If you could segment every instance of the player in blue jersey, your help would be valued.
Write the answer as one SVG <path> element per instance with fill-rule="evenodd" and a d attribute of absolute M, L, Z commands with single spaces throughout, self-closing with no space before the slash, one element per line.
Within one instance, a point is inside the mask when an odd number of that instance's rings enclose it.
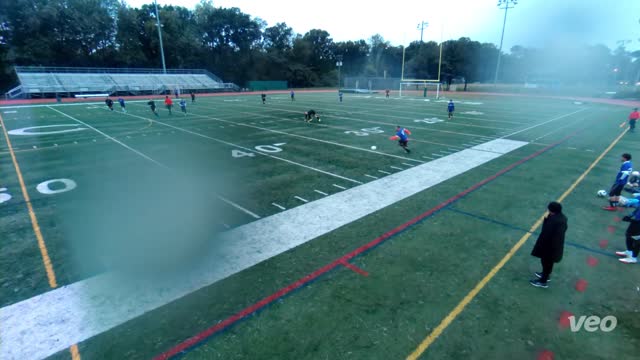
<path fill-rule="evenodd" d="M 343 94 L 340 90 L 339 92 L 339 100 L 342 104 L 343 100 Z"/>
<path fill-rule="evenodd" d="M 295 94 L 293 90 L 291 90 L 290 93 L 291 101 L 295 101 Z"/>
<path fill-rule="evenodd" d="M 126 113 L 125 102 L 126 101 L 122 98 L 118 98 L 118 103 L 120 104 L 121 108 L 121 110 L 125 113 Z"/>
<path fill-rule="evenodd" d="M 412 152 L 408 148 L 408 135 L 411 135 L 411 132 L 407 129 L 404 128 L 400 126 L 397 126 L 396 131 L 396 135 L 395 135 L 389 138 L 392 140 L 398 140 L 398 145 L 402 147 L 407 153 L 408 153 Z"/>
<path fill-rule="evenodd" d="M 615 211 L 618 205 L 619 198 L 624 188 L 627 183 L 628 178 L 632 171 L 631 155 L 625 152 L 621 157 L 622 164 L 620 170 L 617 175 L 614 183 L 609 192 L 609 200 L 610 206 L 606 207 L 603 207 L 604 210 Z"/>
<path fill-rule="evenodd" d="M 448 115 L 448 119 L 452 119 L 453 118 L 453 114 L 455 110 L 455 106 L 453 102 L 454 101 L 450 99 L 448 105 L 447 104 Z"/>
<path fill-rule="evenodd" d="M 186 117 L 187 113 L 187 108 L 186 110 L 187 103 L 185 99 L 181 99 L 179 102 L 179 105 L 181 110 L 184 114 Z"/>

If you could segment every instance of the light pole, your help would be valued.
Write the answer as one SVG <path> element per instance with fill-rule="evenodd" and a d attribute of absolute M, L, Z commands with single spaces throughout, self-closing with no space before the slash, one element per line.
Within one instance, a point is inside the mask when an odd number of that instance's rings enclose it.
<path fill-rule="evenodd" d="M 338 69 L 338 90 L 340 90 L 341 76 L 341 68 L 343 64 L 342 62 L 343 56 L 341 55 L 337 55 L 336 58 L 336 65 Z"/>
<path fill-rule="evenodd" d="M 423 32 L 426 27 L 428 27 L 428 22 L 422 21 L 418 24 L 417 29 L 419 29 L 421 32 L 420 42 L 422 43 L 423 41 Z"/>
<path fill-rule="evenodd" d="M 500 9 L 504 9 L 504 16 L 502 32 L 497 60 L 496 71 L 495 70 L 494 84 L 497 84 L 499 70 L 501 59 L 501 54 L 503 43 L 505 29 L 508 9 L 517 6 L 517 0 L 499 0 L 497 5 Z"/>
<path fill-rule="evenodd" d="M 159 39 L 160 48 L 161 56 L 162 61 L 163 73 L 166 74 L 166 67 L 164 54 L 161 27 L 160 19 L 156 0 L 154 0 L 155 12 L 157 23 Z"/>

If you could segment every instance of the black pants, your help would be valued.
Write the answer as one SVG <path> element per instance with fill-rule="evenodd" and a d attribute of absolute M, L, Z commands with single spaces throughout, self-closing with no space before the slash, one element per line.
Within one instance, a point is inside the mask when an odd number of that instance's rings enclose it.
<path fill-rule="evenodd" d="M 634 131 L 636 123 L 636 120 L 630 120 L 629 122 L 631 132 L 632 131 Z"/>
<path fill-rule="evenodd" d="M 626 235 L 626 244 L 627 250 L 632 252 L 632 256 L 637 258 L 640 251 L 640 240 L 636 240 L 631 237 L 631 235 L 627 234 Z"/>
<path fill-rule="evenodd" d="M 540 278 L 540 282 L 546 283 L 548 280 L 552 272 L 554 264 L 554 261 L 550 259 L 546 258 L 541 258 L 542 270 L 542 277 Z"/>

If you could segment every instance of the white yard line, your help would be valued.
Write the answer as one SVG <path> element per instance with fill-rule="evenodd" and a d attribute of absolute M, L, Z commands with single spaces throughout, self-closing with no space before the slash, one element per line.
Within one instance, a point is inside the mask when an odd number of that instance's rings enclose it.
<path fill-rule="evenodd" d="M 401 163 L 401 164 L 407 166 L 412 167 L 415 165 L 405 163 Z"/>
<path fill-rule="evenodd" d="M 155 160 L 141 152 L 125 144 L 111 136 L 87 124 L 86 123 L 56 109 L 49 107 L 52 110 L 93 130 L 102 135 L 106 138 L 118 144 L 140 156 L 156 165 L 168 170 L 172 170 L 168 166 Z M 225 198 L 218 194 L 214 194 L 217 198 L 224 202 L 241 211 L 251 216 L 256 219 L 261 218 L 258 215 L 243 207 L 236 203 Z"/>
<path fill-rule="evenodd" d="M 390 166 L 390 168 L 398 170 L 403 170 L 403 168 L 398 167 L 394 166 Z M 408 165 L 411 166 L 413 165 Z"/>
<path fill-rule="evenodd" d="M 338 193 L 316 200 L 233 229 L 223 234 L 209 254 L 203 254 L 207 260 L 195 265 L 193 271 L 174 281 L 159 279 L 153 282 L 128 276 L 112 273 L 103 274 L 58 288 L 0 309 L 0 359 L 37 359 L 44 358 L 113 328 L 155 309 L 282 253 L 466 172 L 523 146 L 525 142 L 501 139 L 483 145 L 497 152 L 490 152 L 468 149 Z"/>
<path fill-rule="evenodd" d="M 391 175 L 391 173 L 386 171 L 380 170 L 377 171 L 379 172 L 387 175 Z"/>
<path fill-rule="evenodd" d="M 364 174 L 364 176 L 375 179 L 379 179 L 379 178 L 368 174 Z"/>
<path fill-rule="evenodd" d="M 331 184 L 335 187 L 343 190 L 345 190 L 348 188 L 335 184 Z"/>
<path fill-rule="evenodd" d="M 293 161 L 272 155 L 268 153 L 235 144 L 192 131 L 153 119 L 127 113 L 125 115 L 131 116 L 151 121 L 164 126 L 199 137 L 208 139 L 220 143 L 230 146 L 245 150 L 249 152 L 254 152 L 268 157 L 295 165 L 318 172 L 358 184 L 363 184 L 356 180 L 352 179 L 326 171 L 319 169 Z"/>
<path fill-rule="evenodd" d="M 500 137 L 500 139 L 506 138 L 535 128 L 546 124 L 555 121 L 575 114 L 581 112 L 588 110 L 588 108 L 583 108 L 576 111 L 556 117 L 546 121 L 530 126 L 526 128 Z"/>
<path fill-rule="evenodd" d="M 324 192 L 320 191 L 316 189 L 314 189 L 314 191 L 325 196 L 328 196 L 328 194 Z"/>
<path fill-rule="evenodd" d="M 298 196 L 295 196 L 293 197 L 305 203 L 308 203 L 309 201 L 305 199 Z"/>
<path fill-rule="evenodd" d="M 286 208 L 276 203 L 270 203 L 274 206 L 280 209 L 281 210 L 286 210 Z"/>

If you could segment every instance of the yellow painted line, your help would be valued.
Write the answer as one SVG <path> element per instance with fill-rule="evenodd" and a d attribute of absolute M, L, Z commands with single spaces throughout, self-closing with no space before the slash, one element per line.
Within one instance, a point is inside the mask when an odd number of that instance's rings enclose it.
<path fill-rule="evenodd" d="M 15 169 L 25 202 L 27 205 L 28 211 L 32 225 L 38 244 L 50 287 L 55 288 L 58 286 L 55 274 L 41 230 L 25 184 L 22 174 L 4 123 L 2 116 L 0 114 L 0 126 L 2 127 L 12 161 Z M 81 360 L 77 345 L 72 345 L 70 349 L 72 360 Z"/>
<path fill-rule="evenodd" d="M 418 346 L 407 358 L 409 360 L 414 360 L 421 356 L 428 348 L 442 333 L 475 297 L 484 287 L 527 241 L 531 235 L 544 221 L 545 213 L 537 220 L 529 230 L 490 271 L 456 306 L 440 323 Z M 628 129 L 625 129 L 596 159 L 582 174 L 556 201 L 562 202 L 584 179 L 590 172 L 601 160 L 619 141 L 626 133 Z"/>
<path fill-rule="evenodd" d="M 70 347 L 71 356 L 72 360 L 81 360 L 81 359 L 78 347 L 76 344 L 75 344 Z"/>
<path fill-rule="evenodd" d="M 0 115 L 0 124 L 2 127 L 7 144 L 19 182 L 25 202 L 27 206 L 29 215 L 36 238 L 46 272 L 49 284 L 51 288 L 57 288 L 57 283 L 55 273 L 49 256 L 47 248 L 38 223 L 37 218 L 35 213 L 18 163 L 12 146 L 2 117 Z"/>

